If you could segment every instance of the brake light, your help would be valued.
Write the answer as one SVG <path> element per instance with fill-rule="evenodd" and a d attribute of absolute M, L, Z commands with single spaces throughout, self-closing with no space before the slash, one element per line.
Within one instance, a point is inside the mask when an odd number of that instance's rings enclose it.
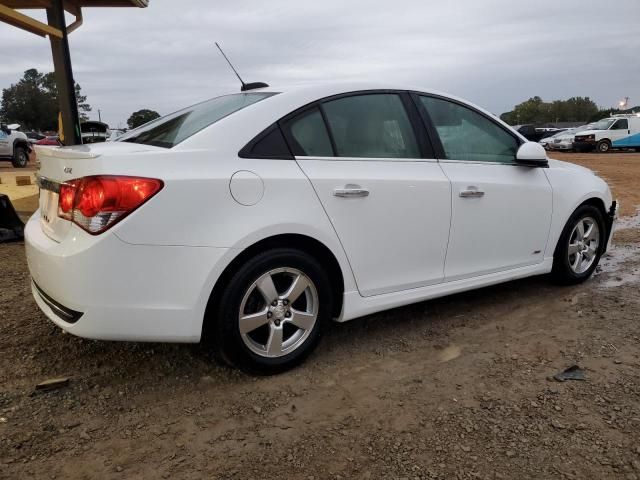
<path fill-rule="evenodd" d="M 142 205 L 158 192 L 163 186 L 163 182 L 157 179 L 122 176 L 100 175 L 80 178 L 61 185 L 59 195 L 58 216 L 65 219 L 72 221 L 89 233 L 94 234 L 102 233 Z"/>

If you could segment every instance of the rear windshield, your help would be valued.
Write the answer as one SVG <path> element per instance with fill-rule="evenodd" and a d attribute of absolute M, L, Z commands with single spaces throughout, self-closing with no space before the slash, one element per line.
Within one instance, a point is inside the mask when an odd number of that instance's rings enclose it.
<path fill-rule="evenodd" d="M 263 92 L 255 92 L 253 93 L 243 93 L 221 96 L 195 105 L 157 119 L 139 127 L 119 137 L 117 141 L 137 143 L 169 148 L 174 146 L 221 119 L 252 104 L 276 94 Z"/>

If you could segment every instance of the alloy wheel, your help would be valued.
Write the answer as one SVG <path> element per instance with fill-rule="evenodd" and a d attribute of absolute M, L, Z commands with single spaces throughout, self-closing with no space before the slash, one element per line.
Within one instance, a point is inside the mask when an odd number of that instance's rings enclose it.
<path fill-rule="evenodd" d="M 582 274 L 588 270 L 592 266 L 596 259 L 600 243 L 600 233 L 598 225 L 595 219 L 591 217 L 582 217 L 575 225 L 569 237 L 568 254 L 569 265 L 572 271 L 577 274 Z"/>
<path fill-rule="evenodd" d="M 312 332 L 317 320 L 319 305 L 319 297 L 315 286 L 309 277 L 296 268 L 277 268 L 266 272 L 250 285 L 242 300 L 238 317 L 239 330 L 244 344 L 254 353 L 263 357 L 274 358 L 285 356 L 300 347 Z"/>

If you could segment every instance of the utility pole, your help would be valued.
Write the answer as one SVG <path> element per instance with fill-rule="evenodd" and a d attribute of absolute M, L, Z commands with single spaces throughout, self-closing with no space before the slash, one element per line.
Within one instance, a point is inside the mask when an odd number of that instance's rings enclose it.
<path fill-rule="evenodd" d="M 47 19 L 49 25 L 60 30 L 63 34 L 61 39 L 49 34 L 53 59 L 58 95 L 59 106 L 61 114 L 64 133 L 64 141 L 65 145 L 81 144 L 81 137 L 77 101 L 75 93 L 75 83 L 73 77 L 64 10 L 62 0 L 51 0 L 51 7 L 47 8 Z"/>

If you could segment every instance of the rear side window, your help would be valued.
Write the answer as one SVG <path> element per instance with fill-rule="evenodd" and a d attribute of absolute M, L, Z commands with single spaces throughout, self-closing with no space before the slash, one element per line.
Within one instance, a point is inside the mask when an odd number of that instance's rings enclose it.
<path fill-rule="evenodd" d="M 510 134 L 494 122 L 474 110 L 450 101 L 432 97 L 420 96 L 420 100 L 426 109 L 436 129 L 444 150 L 447 159 L 460 160 L 511 163 L 515 162 L 516 154 L 519 144 L 515 137 Z"/>
<path fill-rule="evenodd" d="M 294 155 L 299 156 L 320 156 L 329 157 L 334 155 L 330 139 L 321 112 L 316 108 L 304 112 L 287 123 L 285 128 L 288 132 L 292 150 Z"/>
<path fill-rule="evenodd" d="M 399 95 L 383 93 L 377 94 L 355 95 L 325 102 L 323 106 L 335 144 L 338 156 L 345 157 L 390 158 L 421 158 L 420 150 L 409 118 Z"/>
<path fill-rule="evenodd" d="M 253 93 L 243 93 L 221 96 L 184 109 L 160 118 L 135 129 L 120 137 L 117 141 L 121 141 L 151 145 L 168 148 L 172 147 L 223 118 L 270 96 L 276 93 L 255 92 Z"/>

